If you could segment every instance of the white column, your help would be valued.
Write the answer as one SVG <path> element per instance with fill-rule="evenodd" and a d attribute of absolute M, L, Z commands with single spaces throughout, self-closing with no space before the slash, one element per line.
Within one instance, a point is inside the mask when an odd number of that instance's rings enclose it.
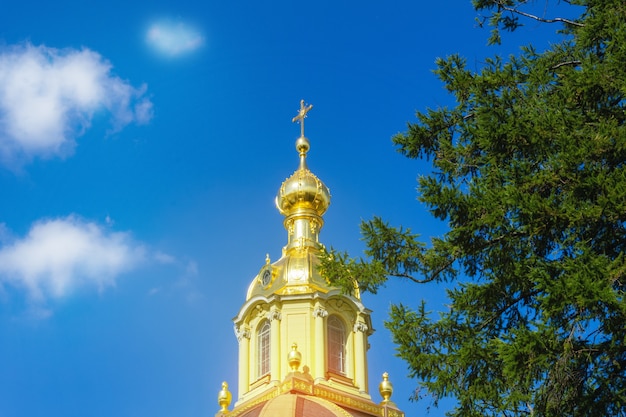
<path fill-rule="evenodd" d="M 315 324 L 315 339 L 314 343 L 315 355 L 315 365 L 313 378 L 317 379 L 325 379 L 326 373 L 326 362 L 327 350 L 326 335 L 324 323 L 324 319 L 328 316 L 328 312 L 321 306 L 317 305 L 313 312 L 313 315 Z"/>
<path fill-rule="evenodd" d="M 250 330 L 245 326 L 240 326 L 235 328 L 235 333 L 239 343 L 239 370 L 238 393 L 238 398 L 242 398 L 244 394 L 249 391 L 249 368 L 250 348 L 249 350 L 250 342 Z"/>
<path fill-rule="evenodd" d="M 355 348 L 355 382 L 358 387 L 360 392 L 367 393 L 368 389 L 367 384 L 367 377 L 366 373 L 367 369 L 366 358 L 366 349 L 367 343 L 366 341 L 368 326 L 357 318 L 357 321 L 354 326 Z"/>
<path fill-rule="evenodd" d="M 271 344 L 270 349 L 270 380 L 275 381 L 281 381 L 282 379 L 280 374 L 281 370 L 281 362 L 287 358 L 282 358 L 280 342 L 280 328 L 281 312 L 277 309 L 273 309 L 268 313 L 268 318 L 271 323 L 271 336 L 270 340 Z"/>

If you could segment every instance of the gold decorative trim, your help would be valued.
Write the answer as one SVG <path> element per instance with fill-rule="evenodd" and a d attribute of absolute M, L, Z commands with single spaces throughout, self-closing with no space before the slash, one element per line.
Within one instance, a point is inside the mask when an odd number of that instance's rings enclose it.
<path fill-rule="evenodd" d="M 309 224 L 311 232 L 315 236 L 317 232 L 320 228 L 320 224 L 316 219 L 312 219 Z"/>
<path fill-rule="evenodd" d="M 346 395 L 340 393 L 335 391 L 329 390 L 318 385 L 314 387 L 314 395 L 320 398 L 322 398 L 337 404 L 376 415 L 383 416 L 383 408 L 371 402 Z"/>
<path fill-rule="evenodd" d="M 292 378 L 283 382 L 280 390 L 284 393 L 294 391 L 298 391 L 307 394 L 313 394 L 313 385 L 309 382 L 300 379 Z"/>
<path fill-rule="evenodd" d="M 398 410 L 391 409 L 387 407 L 384 407 L 388 410 L 387 411 L 386 417 L 405 417 L 405 414 L 402 412 Z"/>

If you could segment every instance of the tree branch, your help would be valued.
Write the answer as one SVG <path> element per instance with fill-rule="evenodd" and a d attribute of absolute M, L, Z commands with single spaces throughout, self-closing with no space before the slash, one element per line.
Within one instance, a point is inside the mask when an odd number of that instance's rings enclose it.
<path fill-rule="evenodd" d="M 547 19 L 527 13 L 511 7 L 506 6 L 500 1 L 500 7 L 505 10 L 514 13 L 536 20 L 543 23 L 563 23 L 579 27 L 584 27 L 584 24 L 567 19 L 558 17 L 553 19 Z"/>
<path fill-rule="evenodd" d="M 491 322 L 500 317 L 508 310 L 524 299 L 537 295 L 540 291 L 534 290 L 524 293 L 522 293 L 517 297 L 512 300 L 507 304 L 502 307 L 496 311 L 490 317 L 485 320 L 479 325 L 477 327 L 478 330 L 481 331 L 487 327 Z"/>
<path fill-rule="evenodd" d="M 421 284 L 430 282 L 434 281 L 436 277 L 441 271 L 437 271 L 436 273 L 425 279 L 418 279 L 413 276 L 409 274 L 403 273 L 394 273 L 388 274 L 394 277 L 401 278 L 409 279 L 411 281 L 415 283 Z"/>
<path fill-rule="evenodd" d="M 455 256 L 448 259 L 448 261 L 435 270 L 425 279 L 419 279 L 408 273 L 394 272 L 387 271 L 387 275 L 395 277 L 408 279 L 415 283 L 421 284 L 431 282 L 435 280 L 447 269 L 455 262 L 461 258 L 455 255 Z M 497 243 L 506 238 L 514 238 L 525 235 L 523 232 L 515 231 L 508 234 L 504 234 L 485 242 L 479 247 L 478 252 Z"/>
<path fill-rule="evenodd" d="M 571 60 L 573 61 L 568 61 L 557 64 L 551 67 L 552 70 L 557 69 L 563 66 L 571 65 L 574 66 L 578 66 L 582 64 L 582 62 L 578 60 Z"/>

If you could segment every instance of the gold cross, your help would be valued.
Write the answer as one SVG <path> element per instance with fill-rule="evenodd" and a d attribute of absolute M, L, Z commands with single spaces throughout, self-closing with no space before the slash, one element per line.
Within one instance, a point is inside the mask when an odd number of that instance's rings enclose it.
<path fill-rule="evenodd" d="M 308 112 L 312 109 L 312 105 L 305 106 L 304 101 L 305 100 L 301 100 L 300 104 L 300 108 L 297 116 L 295 116 L 292 120 L 292 122 L 296 122 L 299 121 L 301 125 L 301 137 L 304 137 L 304 120 Z"/>

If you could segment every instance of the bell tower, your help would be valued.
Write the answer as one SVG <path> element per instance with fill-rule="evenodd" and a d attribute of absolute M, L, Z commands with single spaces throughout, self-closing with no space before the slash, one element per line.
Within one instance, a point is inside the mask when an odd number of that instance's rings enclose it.
<path fill-rule="evenodd" d="M 299 112 L 292 120 L 301 124 L 300 135 L 296 141 L 299 163 L 294 173 L 281 184 L 276 197 L 276 206 L 284 218 L 283 225 L 287 232 L 287 242 L 279 259 L 273 262 L 268 256 L 249 286 L 245 302 L 233 320 L 239 347 L 238 392 L 234 410 L 228 412 L 226 401 L 231 402 L 227 384 L 220 393 L 221 415 L 248 415 L 246 410 L 269 406 L 266 402 L 286 394 L 307 395 L 306 399 L 322 405 L 328 402 L 342 412 L 334 415 L 381 415 L 382 410 L 387 410 L 385 415 L 404 416 L 390 400 L 391 385 L 386 378 L 382 405 L 372 402 L 368 386 L 367 357 L 368 338 L 373 332 L 369 310 L 362 304 L 358 290 L 352 295 L 342 294 L 339 289 L 331 286 L 318 270 L 318 256 L 322 248 L 318 235 L 324 224 L 323 216 L 330 204 L 331 196 L 328 187 L 308 169 L 307 160 L 310 144 L 304 133 L 305 118 L 312 107 L 301 100 Z M 350 414 L 350 409 L 361 414 Z M 291 401 L 282 397 L 281 401 Z"/>

